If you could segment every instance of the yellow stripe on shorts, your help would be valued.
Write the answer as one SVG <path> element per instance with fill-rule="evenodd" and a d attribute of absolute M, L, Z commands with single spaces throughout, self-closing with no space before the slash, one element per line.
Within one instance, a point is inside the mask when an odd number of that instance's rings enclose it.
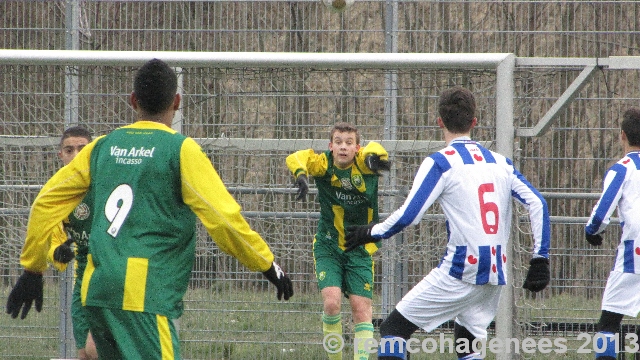
<path fill-rule="evenodd" d="M 172 360 L 175 358 L 172 339 L 169 323 L 167 317 L 160 315 L 156 315 L 158 330 L 162 356 L 162 360 Z"/>

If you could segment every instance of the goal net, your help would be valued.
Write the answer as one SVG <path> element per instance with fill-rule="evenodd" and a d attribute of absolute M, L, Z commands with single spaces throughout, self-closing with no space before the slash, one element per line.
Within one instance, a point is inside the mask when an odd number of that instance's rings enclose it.
<path fill-rule="evenodd" d="M 287 307 L 276 306 L 272 287 L 258 274 L 247 271 L 232 258 L 221 252 L 200 226 L 196 261 L 185 305 L 186 311 L 180 322 L 184 356 L 196 358 L 221 358 L 230 354 L 265 354 L 295 348 L 300 359 L 322 354 L 321 335 L 317 328 L 322 306 L 315 279 L 311 245 L 317 224 L 319 207 L 313 185 L 306 201 L 296 201 L 292 177 L 285 164 L 286 155 L 301 149 L 328 150 L 330 127 L 339 120 L 358 125 L 363 145 L 372 140 L 380 141 L 391 154 L 392 170 L 381 178 L 380 195 L 381 219 L 402 204 L 418 167 L 425 157 L 443 146 L 441 131 L 436 124 L 438 95 L 446 88 L 457 84 L 471 89 L 477 97 L 479 124 L 472 135 L 491 149 L 496 150 L 497 71 L 489 66 L 448 68 L 444 63 L 437 66 L 387 68 L 346 65 L 342 69 L 337 66 L 229 66 L 176 64 L 183 99 L 182 108 L 173 127 L 198 141 L 206 152 L 225 184 L 243 208 L 243 213 L 253 227 L 270 245 L 278 262 L 291 274 L 297 294 Z M 0 270 L 6 289 L 19 274 L 19 256 L 24 237 L 29 208 L 40 188 L 61 165 L 57 157 L 59 138 L 64 129 L 73 125 L 85 125 L 96 137 L 134 121 L 134 114 L 127 102 L 137 65 L 85 61 L 79 64 L 39 64 L 35 60 L 22 64 L 0 64 L 0 80 L 5 86 L 0 102 L 0 150 L 3 154 L 0 187 Z M 419 226 L 409 228 L 391 240 L 376 254 L 374 318 L 383 319 L 398 298 L 438 264 L 447 240 L 443 216 L 435 205 Z M 46 312 L 53 313 L 58 295 L 56 288 L 47 288 Z M 48 284 L 57 281 L 56 271 L 47 272 Z M 272 320 L 276 316 L 283 321 L 263 321 L 265 311 Z M 54 315 L 49 321 L 52 328 L 56 326 L 58 318 Z M 289 324 L 280 328 L 276 323 Z"/>

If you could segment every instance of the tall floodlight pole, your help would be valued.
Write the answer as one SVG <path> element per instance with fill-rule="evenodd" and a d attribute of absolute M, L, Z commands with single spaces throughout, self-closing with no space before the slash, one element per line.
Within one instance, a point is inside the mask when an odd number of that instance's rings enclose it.
<path fill-rule="evenodd" d="M 75 357 L 75 346 L 71 315 L 71 307 L 73 291 L 74 277 L 74 267 L 71 262 L 65 271 L 61 273 L 60 290 L 60 303 L 59 352 L 61 358 L 68 358 Z M 79 81 L 77 71 L 77 67 L 69 65 L 65 66 L 65 87 L 64 94 L 65 98 L 64 117 L 64 128 L 78 125 L 79 89 Z M 65 48 L 68 50 L 79 50 L 79 30 L 80 8 L 79 0 L 66 0 L 65 22 L 66 26 L 65 33 Z"/>
<path fill-rule="evenodd" d="M 381 293 L 381 314 L 386 317 L 391 312 L 394 305 L 399 301 L 403 294 L 402 287 L 406 286 L 405 279 L 402 275 L 405 268 L 402 256 L 397 262 L 391 259 L 398 259 L 396 255 L 403 242 L 403 236 L 401 232 L 391 240 L 386 240 L 383 249 Z M 397 87 L 397 69 L 385 70 L 384 83 L 384 140 L 397 140 L 397 98 L 398 94 Z M 397 0 L 387 0 L 384 5 L 385 35 L 385 53 L 397 53 L 398 13 L 398 5 Z M 396 189 L 395 165 L 390 171 L 384 179 L 384 183 L 387 189 Z M 384 202 L 384 212 L 389 213 L 395 209 L 395 202 L 390 195 Z M 389 150 L 389 157 L 393 159 L 393 150 Z"/>

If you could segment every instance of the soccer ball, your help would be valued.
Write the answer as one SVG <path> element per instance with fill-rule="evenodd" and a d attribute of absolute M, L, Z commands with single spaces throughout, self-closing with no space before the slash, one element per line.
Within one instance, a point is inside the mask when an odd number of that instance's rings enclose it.
<path fill-rule="evenodd" d="M 347 9 L 352 6 L 355 0 L 322 0 L 322 3 L 333 12 L 338 13 L 345 11 Z"/>

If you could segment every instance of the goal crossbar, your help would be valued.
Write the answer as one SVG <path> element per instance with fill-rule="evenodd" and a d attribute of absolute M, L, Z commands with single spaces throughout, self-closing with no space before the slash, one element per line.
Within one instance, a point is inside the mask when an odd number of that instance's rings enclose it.
<path fill-rule="evenodd" d="M 173 66 L 211 66 L 229 68 L 283 68 L 294 67 L 340 69 L 366 68 L 375 69 L 411 69 L 426 68 L 459 69 L 495 69 L 504 61 L 509 59 L 514 54 L 502 53 L 401 53 L 296 53 L 274 52 L 186 52 L 164 51 L 104 51 L 82 50 L 24 50 L 2 49 L 0 53 L 0 65 L 65 65 L 69 66 L 96 65 L 138 66 L 153 58 L 158 58 Z"/>

